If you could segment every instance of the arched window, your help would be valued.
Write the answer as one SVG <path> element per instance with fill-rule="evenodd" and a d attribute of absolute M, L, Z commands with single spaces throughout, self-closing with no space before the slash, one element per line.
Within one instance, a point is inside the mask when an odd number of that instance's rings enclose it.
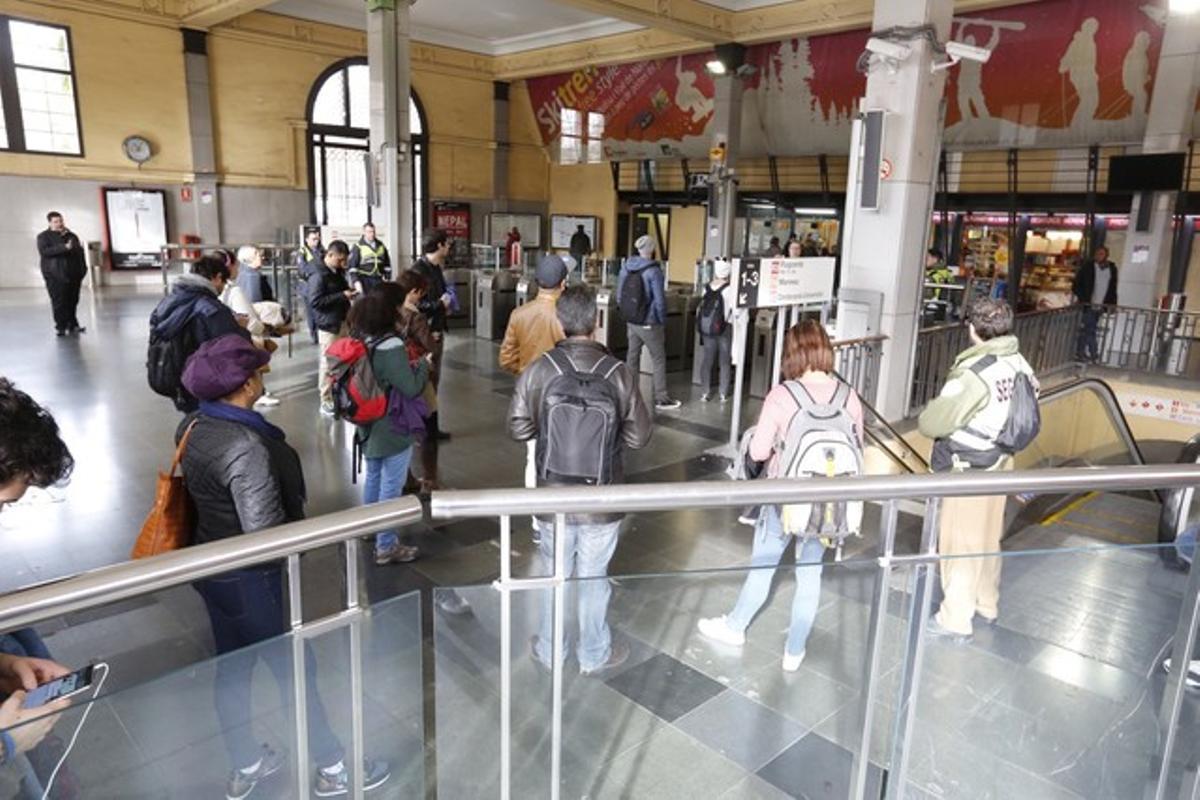
<path fill-rule="evenodd" d="M 368 178 L 370 167 L 368 69 L 365 58 L 352 58 L 334 64 L 318 78 L 310 94 L 308 107 L 309 155 L 309 183 L 315 222 L 325 225 L 357 226 L 370 219 L 370 206 L 368 198 Z M 427 138 L 423 110 L 414 93 L 409 104 L 413 195 L 413 243 L 414 252 L 424 223 L 427 188 L 426 154 Z"/>

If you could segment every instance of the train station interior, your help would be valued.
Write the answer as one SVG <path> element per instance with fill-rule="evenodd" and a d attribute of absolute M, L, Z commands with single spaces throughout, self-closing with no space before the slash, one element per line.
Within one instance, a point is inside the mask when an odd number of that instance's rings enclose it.
<path fill-rule="evenodd" d="M 0 0 L 0 798 L 563 798 L 1200 800 L 1200 505 L 1200 2 L 1189 0 Z M 576 362 L 556 379 L 512 344 L 538 309 L 556 320 L 555 352 L 596 354 L 619 406 L 614 461 L 594 479 L 554 480 L 553 416 L 566 376 L 592 387 Z M 854 470 L 808 473 L 786 466 L 804 402 L 771 442 L 767 480 L 743 480 L 781 396 L 823 372 L 855 402 L 808 398 L 853 425 Z M 384 386 L 386 413 L 361 424 L 333 377 L 336 342 L 362 340 L 369 365 L 391 349 L 351 327 L 381 297 L 415 391 Z M 133 558 L 160 506 L 180 438 L 205 422 L 243 437 L 203 452 L 224 471 L 205 480 L 183 455 L 185 546 Z M 215 341 L 189 339 L 174 398 L 153 387 L 166 309 L 186 291 L 201 293 Z M 242 489 L 260 467 L 281 515 L 256 526 Z M 1024 385 L 1040 425 L 1018 447 L 1004 445 Z M 981 386 L 983 410 L 931 433 L 966 384 Z M 958 630 L 950 623 L 965 575 L 982 587 Z M 47 479 L 22 464 L 49 461 L 60 439 L 74 463 Z M 953 448 L 982 438 L 993 459 L 981 467 Z M 243 307 L 228 298 L 248 274 L 261 297 Z M 1020 355 L 970 362 L 1003 336 Z M 226 529 L 214 529 L 205 492 L 227 504 Z M 329 280 L 341 315 L 330 328 L 321 295 Z M 796 353 L 827 345 L 830 370 Z M 998 534 L 993 544 L 962 544 L 975 528 Z M 998 382 L 986 374 L 997 363 L 1025 365 Z M 241 458 L 246 436 L 270 459 Z"/>

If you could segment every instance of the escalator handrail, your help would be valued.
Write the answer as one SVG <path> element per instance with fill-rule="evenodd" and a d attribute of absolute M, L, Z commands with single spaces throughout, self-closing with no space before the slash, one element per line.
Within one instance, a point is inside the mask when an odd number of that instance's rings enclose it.
<path fill-rule="evenodd" d="M 1117 432 L 1135 465 L 1143 465 L 1147 463 L 1135 438 L 1114 391 L 1103 379 L 1085 377 L 1042 391 L 1039 397 L 1039 405 L 1083 391 L 1092 391 L 1101 399 Z M 1160 502 L 1165 502 L 1165 496 L 1162 490 L 1153 490 Z"/>
<path fill-rule="evenodd" d="M 1175 489 L 1165 492 L 1159 524 L 1159 543 L 1175 542 L 1186 526 L 1190 509 L 1194 501 L 1194 489 Z M 1185 444 L 1176 463 L 1187 463 L 1200 464 L 1200 434 L 1196 434 Z"/>

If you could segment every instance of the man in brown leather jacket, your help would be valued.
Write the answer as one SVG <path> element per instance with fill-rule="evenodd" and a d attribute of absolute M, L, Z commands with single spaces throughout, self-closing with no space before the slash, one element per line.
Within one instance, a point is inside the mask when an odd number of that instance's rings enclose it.
<path fill-rule="evenodd" d="M 559 361 L 579 372 L 603 377 L 615 391 L 619 417 L 616 450 L 604 464 L 608 470 L 604 483 L 617 484 L 624 482 L 622 451 L 626 448 L 640 449 L 648 443 L 652 430 L 652 418 L 637 388 L 635 377 L 625 364 L 611 356 L 604 347 L 592 339 L 597 313 L 594 291 L 580 284 L 563 290 L 555 308 L 566 338 L 529 365 L 519 378 L 509 411 L 509 430 L 514 439 L 525 442 L 539 435 L 545 395 L 560 374 Z M 579 630 L 577 657 L 582 675 L 597 675 L 616 667 L 628 659 L 628 643 L 613 639 L 605 618 L 611 591 L 608 580 L 584 580 L 577 587 Z M 603 578 L 615 550 L 621 519 L 619 514 L 568 514 L 563 538 L 568 577 Z M 546 667 L 552 659 L 551 630 L 553 593 L 547 592 L 539 632 L 533 643 L 533 658 Z M 553 570 L 555 546 L 552 519 L 539 519 L 534 522 L 540 533 L 539 551 L 548 572 Z M 557 453 L 557 458 L 576 463 L 588 462 L 587 454 Z M 559 447 L 591 447 L 593 440 L 559 442 Z M 564 481 L 539 479 L 539 485 L 554 485 Z M 566 646 L 558 654 L 565 659 Z"/>
<path fill-rule="evenodd" d="M 539 291 L 534 299 L 513 311 L 509 320 L 499 354 L 499 365 L 503 369 L 518 376 L 532 362 L 564 338 L 562 327 L 556 315 L 556 303 L 564 287 L 568 271 L 561 257 L 551 254 L 543 257 L 538 265 L 535 275 Z"/>

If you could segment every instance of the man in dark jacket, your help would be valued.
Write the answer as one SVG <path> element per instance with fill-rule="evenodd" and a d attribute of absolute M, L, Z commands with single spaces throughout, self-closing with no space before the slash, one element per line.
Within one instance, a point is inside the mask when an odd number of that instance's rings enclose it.
<path fill-rule="evenodd" d="M 152 347 L 158 343 L 182 338 L 183 356 L 188 357 L 205 342 L 230 333 L 236 334 L 250 341 L 250 334 L 237 320 L 231 310 L 221 302 L 220 297 L 231 277 L 229 268 L 221 257 L 206 256 L 193 263 L 191 271 L 180 276 L 174 282 L 170 292 L 158 305 L 150 317 L 150 343 Z M 180 411 L 191 412 L 197 407 L 197 402 L 181 384 L 176 389 L 175 404 Z"/>
<path fill-rule="evenodd" d="M 657 244 L 652 236 L 644 235 L 635 242 L 638 255 L 627 259 L 618 277 L 617 298 L 622 297 L 622 288 L 627 279 L 637 279 L 642 281 L 649 306 L 647 317 L 641 320 L 626 320 L 627 326 L 628 349 L 626 362 L 635 377 L 640 375 L 641 356 L 643 345 L 648 351 L 653 365 L 653 385 L 656 410 L 664 411 L 679 409 L 681 402 L 669 396 L 667 387 L 665 337 L 666 310 L 665 297 L 665 277 L 661 264 L 652 257 Z"/>
<path fill-rule="evenodd" d="M 1097 337 L 1098 324 L 1102 314 L 1116 306 L 1118 302 L 1118 271 L 1116 265 L 1109 260 L 1107 247 L 1096 247 L 1093 260 L 1081 265 L 1076 273 L 1072 289 L 1077 302 L 1084 306 L 1082 325 L 1077 342 L 1076 359 L 1082 361 L 1096 361 L 1099 356 Z"/>
<path fill-rule="evenodd" d="M 200 399 L 199 412 L 184 420 L 176 434 L 177 442 L 190 430 L 183 458 L 185 482 L 196 509 L 195 542 L 202 543 L 243 535 L 304 519 L 305 488 L 300 456 L 287 444 L 284 433 L 252 409 L 264 392 L 262 374 L 271 356 L 238 336 L 228 335 L 205 343 L 189 360 L 182 379 L 190 393 Z M 206 606 L 218 655 L 214 696 L 231 770 L 225 791 L 228 798 L 247 798 L 258 784 L 281 770 L 286 762 L 282 755 L 253 736 L 252 674 L 260 656 L 274 675 L 286 709 L 293 707 L 291 649 L 256 644 L 286 633 L 281 568 L 276 564 L 236 570 L 194 583 Z M 315 769 L 314 790 L 319 797 L 347 795 L 351 779 L 344 763 L 344 748 L 332 730 L 317 688 L 315 656 L 306 646 L 308 744 Z M 365 761 L 363 777 L 367 788 L 378 787 L 391 776 L 386 762 Z"/>
<path fill-rule="evenodd" d="M 413 265 L 413 269 L 424 277 L 428 283 L 428 288 L 421 302 L 420 309 L 427 319 L 437 348 L 432 352 L 433 362 L 432 382 L 436 391 L 442 373 L 441 366 L 444 349 L 444 337 L 448 327 L 448 316 L 455 299 L 445 279 L 444 266 L 450 251 L 449 236 L 445 230 L 438 228 L 426 230 L 422 238 L 422 254 Z M 450 434 L 441 430 L 438 411 L 429 416 L 429 438 L 435 442 L 450 439 Z"/>
<path fill-rule="evenodd" d="M 363 236 L 351 250 L 348 268 L 349 282 L 361 294 L 365 294 L 382 282 L 391 279 L 391 270 L 390 257 L 386 246 L 376 238 L 375 226 L 369 222 L 362 227 Z"/>
<path fill-rule="evenodd" d="M 49 228 L 37 235 L 37 247 L 39 252 L 41 271 L 51 302 L 57 336 L 83 333 L 86 329 L 80 325 L 76 315 L 81 285 L 87 271 L 83 248 L 77 236 L 65 227 L 62 215 L 54 210 L 47 214 Z"/>
<path fill-rule="evenodd" d="M 311 340 L 314 344 L 318 343 L 317 328 L 308 295 L 308 280 L 322 265 L 325 253 L 325 249 L 321 241 L 321 231 L 320 226 L 305 226 L 305 240 L 301 247 L 296 254 L 298 273 L 301 281 L 299 292 L 305 304 Z"/>
<path fill-rule="evenodd" d="M 584 225 L 579 224 L 575 233 L 572 236 L 569 243 L 569 252 L 582 273 L 585 261 L 592 251 L 593 247 L 591 240 L 586 231 Z"/>
<path fill-rule="evenodd" d="M 355 293 L 347 281 L 345 271 L 349 253 L 349 247 L 342 240 L 333 240 L 324 254 L 323 264 L 308 278 L 308 295 L 314 321 L 318 330 L 318 386 L 321 404 L 320 413 L 331 417 L 334 413 L 332 388 L 327 382 L 327 362 L 324 354 L 329 345 L 348 334 L 346 320 Z"/>
<path fill-rule="evenodd" d="M 620 428 L 618 436 L 622 448 L 640 449 L 649 442 L 653 422 L 637 387 L 636 375 L 591 338 L 597 317 L 595 293 L 584 284 L 565 288 L 555 310 L 567 338 L 529 365 L 518 379 L 509 412 L 509 430 L 513 438 L 521 442 L 539 437 L 545 395 L 552 381 L 561 374 L 557 361 L 572 365 L 576 370 L 604 376 L 612 385 L 619 400 Z M 629 655 L 628 643 L 614 640 L 605 619 L 611 590 L 608 580 L 582 580 L 577 587 L 580 638 L 576 652 L 581 674 L 594 675 L 619 666 Z M 603 578 L 616 546 L 621 517 L 613 514 L 576 514 L 567 516 L 564 543 L 568 575 L 559 577 Z M 552 593 L 546 592 L 540 631 L 533 644 L 533 656 L 544 666 L 551 665 L 553 602 Z M 553 572 L 555 540 L 553 519 L 536 519 L 543 562 Z M 611 483 L 622 483 L 625 476 L 620 452 L 611 464 Z M 564 443 L 566 447 L 594 446 L 594 440 Z M 556 480 L 543 478 L 539 463 L 539 485 L 556 485 Z M 548 443 L 539 441 L 539 450 L 549 450 Z M 557 657 L 566 659 L 565 645 Z"/>

